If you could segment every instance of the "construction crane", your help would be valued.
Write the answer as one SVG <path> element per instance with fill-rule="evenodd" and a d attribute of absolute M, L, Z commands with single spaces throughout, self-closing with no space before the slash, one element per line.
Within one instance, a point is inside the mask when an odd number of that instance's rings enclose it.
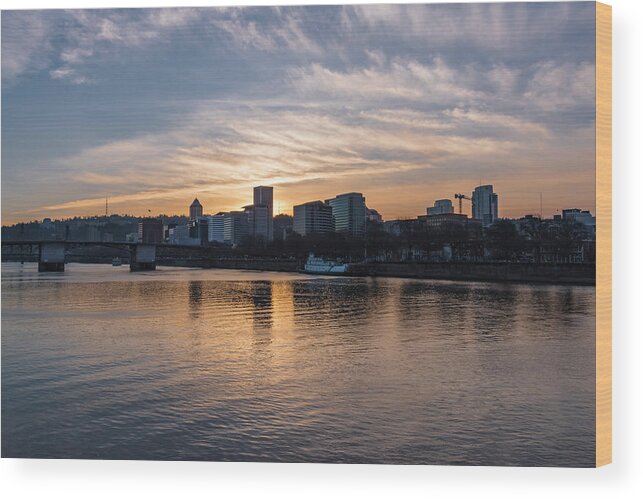
<path fill-rule="evenodd" d="M 462 200 L 465 199 L 471 201 L 472 201 L 472 198 L 463 194 L 459 193 L 456 193 L 455 195 L 455 199 L 458 199 L 459 205 L 459 214 L 462 214 Z"/>

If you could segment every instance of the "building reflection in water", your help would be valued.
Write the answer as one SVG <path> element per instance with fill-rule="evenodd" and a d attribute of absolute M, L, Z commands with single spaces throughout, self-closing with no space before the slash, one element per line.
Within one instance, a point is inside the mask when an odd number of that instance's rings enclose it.
<path fill-rule="evenodd" d="M 253 330 L 255 334 L 261 336 L 260 342 L 270 342 L 270 334 L 273 324 L 273 282 L 269 281 L 252 281 L 249 287 L 249 298 L 252 305 L 252 314 Z M 268 336 L 263 335 L 267 332 Z"/>
<path fill-rule="evenodd" d="M 595 289 L 576 286 L 517 285 L 369 278 L 316 278 L 271 273 L 179 271 L 164 273 L 114 276 L 114 270 L 88 266 L 89 278 L 65 272 L 53 282 L 23 282 L 24 277 L 2 274 L 3 388 L 12 395 L 3 406 L 3 445 L 12 455 L 30 457 L 96 457 L 96 449 L 109 459 L 277 460 L 291 462 L 369 462 L 593 466 L 595 416 Z"/>
<path fill-rule="evenodd" d="M 203 281 L 190 281 L 188 287 L 188 293 L 190 317 L 193 319 L 197 319 L 200 317 L 200 313 L 202 305 L 203 297 Z"/>

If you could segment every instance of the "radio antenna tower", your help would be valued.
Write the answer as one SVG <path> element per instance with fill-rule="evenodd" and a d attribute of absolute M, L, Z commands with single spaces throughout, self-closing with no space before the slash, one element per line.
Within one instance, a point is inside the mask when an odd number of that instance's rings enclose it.
<path fill-rule="evenodd" d="M 105 208 L 105 217 L 108 217 L 108 198 L 106 195 Z"/>

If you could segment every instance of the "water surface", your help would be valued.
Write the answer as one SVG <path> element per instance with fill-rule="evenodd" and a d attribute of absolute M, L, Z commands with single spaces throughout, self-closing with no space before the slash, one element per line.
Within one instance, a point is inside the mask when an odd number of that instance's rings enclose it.
<path fill-rule="evenodd" d="M 166 268 L 147 273 L 130 273 L 126 266 L 68 264 L 64 273 L 38 274 L 35 264 L 2 263 L 2 457 L 205 460 L 430 464 L 594 466 L 595 287 L 471 283 L 385 278 L 316 277 L 284 273 Z"/>

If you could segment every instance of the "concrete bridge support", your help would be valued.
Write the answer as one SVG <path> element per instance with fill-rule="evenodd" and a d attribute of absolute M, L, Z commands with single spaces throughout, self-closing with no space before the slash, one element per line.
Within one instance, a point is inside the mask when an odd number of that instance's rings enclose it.
<path fill-rule="evenodd" d="M 65 263 L 65 242 L 42 242 L 39 247 L 38 272 L 60 272 L 64 271 Z"/>
<path fill-rule="evenodd" d="M 137 271 L 148 271 L 156 269 L 156 246 L 154 245 L 139 244 L 130 248 L 130 271 L 134 272 Z"/>

